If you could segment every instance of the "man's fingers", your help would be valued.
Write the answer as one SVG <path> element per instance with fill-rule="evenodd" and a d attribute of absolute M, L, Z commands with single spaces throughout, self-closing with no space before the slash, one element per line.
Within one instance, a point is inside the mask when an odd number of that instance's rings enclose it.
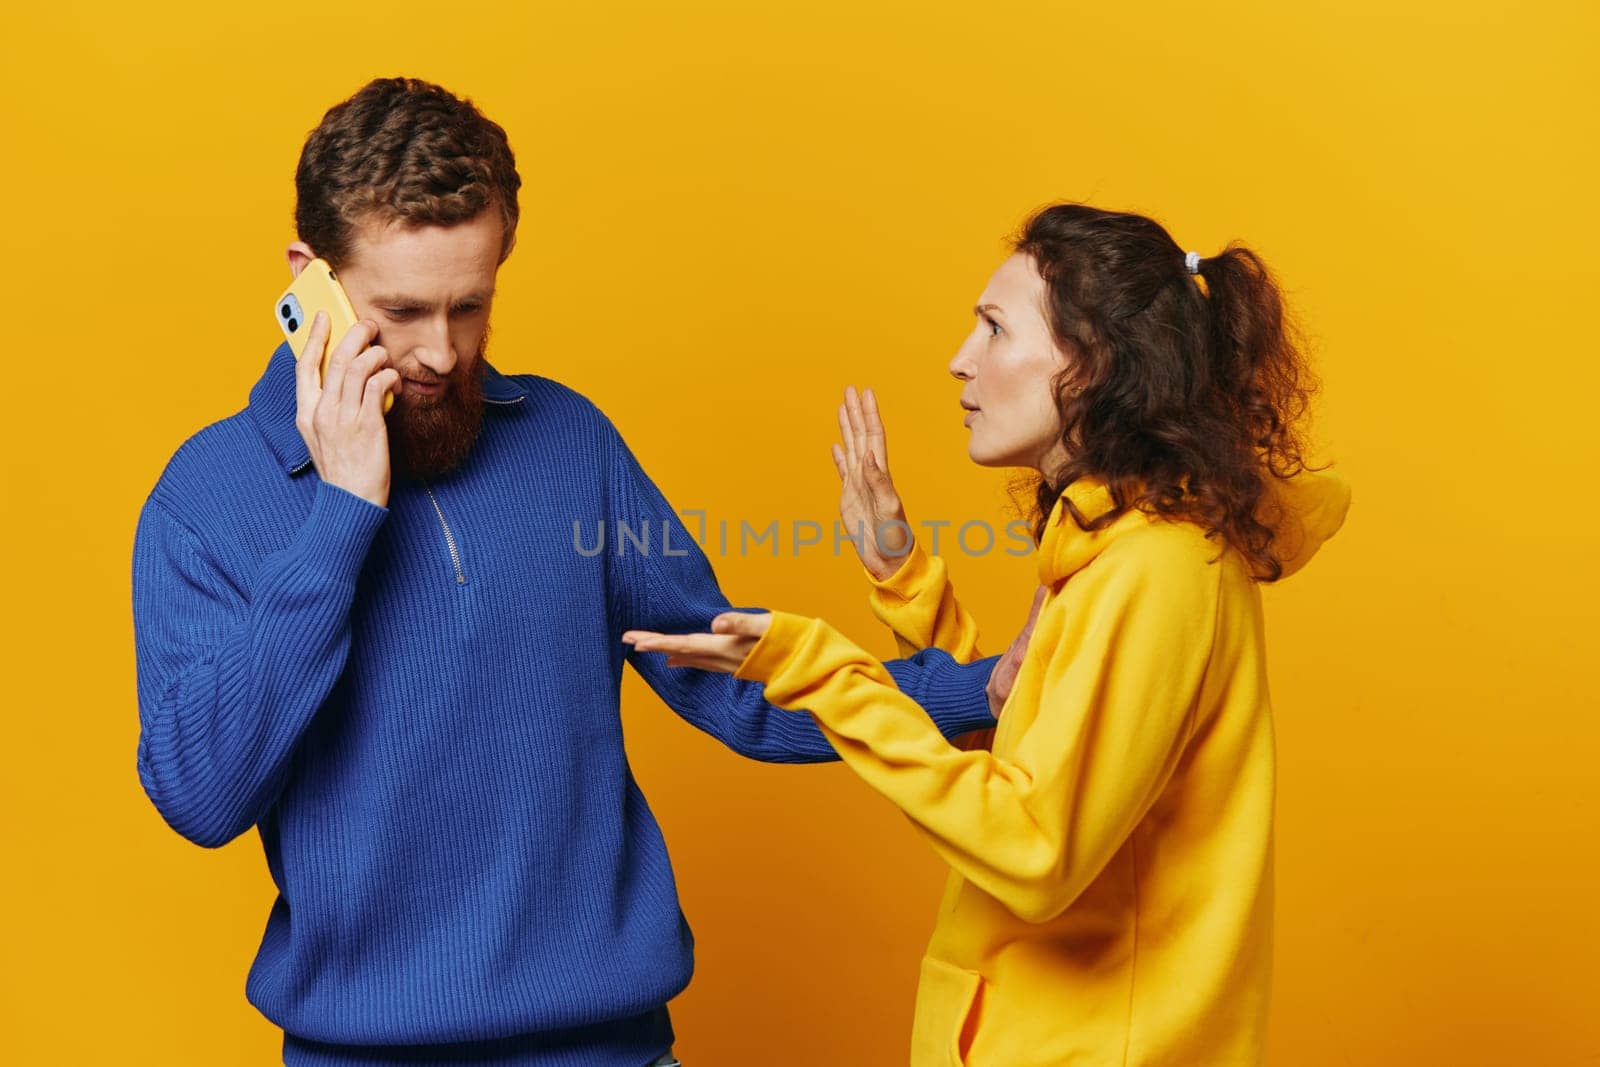
<path fill-rule="evenodd" d="M 838 444 L 832 444 L 830 448 L 831 455 L 838 474 L 842 481 L 848 479 L 848 474 L 843 451 Z"/>
<path fill-rule="evenodd" d="M 330 372 L 333 365 L 347 364 L 359 355 L 377 336 L 378 331 L 375 323 L 368 319 L 361 319 L 346 331 L 336 344 L 330 357 Z"/>
<path fill-rule="evenodd" d="M 397 369 L 386 367 L 367 379 L 362 401 L 363 414 L 382 418 L 382 407 L 384 394 L 396 384 L 400 378 Z"/>
<path fill-rule="evenodd" d="M 314 317 L 304 346 L 297 362 L 296 373 L 297 406 L 300 411 L 308 412 L 312 410 L 320 390 L 320 367 L 328 329 L 326 312 L 318 311 Z"/>
<path fill-rule="evenodd" d="M 382 369 L 388 358 L 387 350 L 379 345 L 373 345 L 365 350 L 346 367 L 341 386 L 340 401 L 352 415 L 358 412 L 363 402 L 369 381 L 378 370 Z"/>
<path fill-rule="evenodd" d="M 1027 620 L 1003 656 L 994 673 L 998 676 L 1002 669 L 1009 669 L 1009 673 L 1002 683 L 1007 687 L 1019 668 L 1028 648 L 1040 608 L 1050 590 L 1047 586 L 1041 585 L 1037 590 Z"/>
<path fill-rule="evenodd" d="M 1035 622 L 1040 608 L 1048 592 L 1048 587 L 1041 585 L 1036 592 L 1029 615 L 1024 625 L 996 664 L 986 688 L 990 699 L 992 713 L 998 718 L 1016 680 L 1026 656 Z"/>
<path fill-rule="evenodd" d="M 1031 633 L 1041 607 L 1049 592 L 1049 587 L 1041 584 L 1037 590 L 1022 632 L 1026 634 Z"/>
<path fill-rule="evenodd" d="M 855 438 L 849 419 L 845 403 L 841 403 L 838 409 L 838 422 L 843 442 L 846 461 L 849 466 L 855 466 L 857 454 Z"/>
<path fill-rule="evenodd" d="M 377 335 L 376 324 L 367 319 L 362 319 L 345 331 L 344 335 L 336 342 L 328 356 L 328 370 L 322 385 L 323 392 L 331 392 L 333 397 L 342 400 L 344 393 L 346 372 L 352 362 Z"/>

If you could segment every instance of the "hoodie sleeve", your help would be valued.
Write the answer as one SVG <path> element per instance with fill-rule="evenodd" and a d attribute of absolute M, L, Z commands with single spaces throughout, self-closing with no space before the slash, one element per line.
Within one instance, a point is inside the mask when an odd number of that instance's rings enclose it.
<path fill-rule="evenodd" d="M 911 549 L 895 573 L 880 581 L 863 567 L 870 583 L 869 604 L 875 616 L 892 630 L 901 655 L 909 655 L 919 649 L 932 647 L 944 650 L 959 662 L 967 662 L 979 658 L 977 621 L 958 601 L 943 558 L 929 554 L 918 539 L 913 539 Z"/>
<path fill-rule="evenodd" d="M 1070 906 L 1123 844 L 1166 785 L 1191 736 L 1198 697 L 1213 644 L 1220 570 L 1156 557 L 1128 559 L 1122 566 L 1082 572 L 1042 608 L 1037 633 L 1058 634 L 1051 647 L 1031 651 L 1027 669 L 1044 671 L 1030 725 L 1007 756 L 952 747 L 913 710 L 879 663 L 821 620 L 778 612 L 735 676 L 765 681 L 767 699 L 783 707 L 808 709 L 851 770 L 905 813 L 950 866 L 1026 922 L 1047 922 Z"/>
<path fill-rule="evenodd" d="M 624 630 L 639 629 L 668 633 L 705 632 L 716 614 L 735 609 L 724 596 L 708 558 L 608 419 L 604 424 L 610 453 L 607 506 L 613 530 L 625 522 L 633 529 L 657 530 L 662 536 L 647 549 L 608 554 L 608 564 L 616 566 L 612 629 L 617 641 Z M 688 722 L 746 757 L 773 764 L 835 761 L 839 756 L 812 720 L 772 706 L 759 685 L 724 673 L 666 666 L 665 654 L 628 649 L 626 659 L 667 705 Z M 928 649 L 885 665 L 897 684 L 916 699 L 912 706 L 935 736 L 959 736 L 994 725 L 985 690 L 995 659 L 959 663 L 942 650 Z"/>

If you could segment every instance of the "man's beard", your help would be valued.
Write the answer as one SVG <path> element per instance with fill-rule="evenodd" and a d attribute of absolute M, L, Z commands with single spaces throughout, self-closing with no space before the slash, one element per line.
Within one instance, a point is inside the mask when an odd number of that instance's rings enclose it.
<path fill-rule="evenodd" d="M 485 338 L 470 366 L 465 369 L 457 367 L 449 377 L 441 394 L 426 396 L 402 391 L 387 419 L 392 475 L 397 480 L 435 479 L 456 469 L 467 457 L 480 431 L 484 414 L 483 392 Z"/>

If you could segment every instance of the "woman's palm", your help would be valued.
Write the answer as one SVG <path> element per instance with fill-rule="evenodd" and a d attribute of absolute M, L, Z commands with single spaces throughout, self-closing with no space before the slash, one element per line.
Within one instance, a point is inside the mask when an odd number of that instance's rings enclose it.
<path fill-rule="evenodd" d="M 840 514 L 847 535 L 853 539 L 862 564 L 879 581 L 893 574 L 911 548 L 912 540 L 904 509 L 888 470 L 886 437 L 874 394 L 870 388 L 860 397 L 852 386 L 847 389 L 838 413 L 843 445 L 836 444 L 831 448 L 836 470 L 841 479 Z"/>

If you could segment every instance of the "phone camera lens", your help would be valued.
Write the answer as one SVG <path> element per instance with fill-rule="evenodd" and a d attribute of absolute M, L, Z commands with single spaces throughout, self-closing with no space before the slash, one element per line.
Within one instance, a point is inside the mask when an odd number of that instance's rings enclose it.
<path fill-rule="evenodd" d="M 286 303 L 280 307 L 280 313 L 283 318 L 288 319 L 292 315 L 291 306 L 287 303 Z"/>
<path fill-rule="evenodd" d="M 297 320 L 290 318 L 287 325 L 291 332 L 298 330 L 298 324 Z"/>

